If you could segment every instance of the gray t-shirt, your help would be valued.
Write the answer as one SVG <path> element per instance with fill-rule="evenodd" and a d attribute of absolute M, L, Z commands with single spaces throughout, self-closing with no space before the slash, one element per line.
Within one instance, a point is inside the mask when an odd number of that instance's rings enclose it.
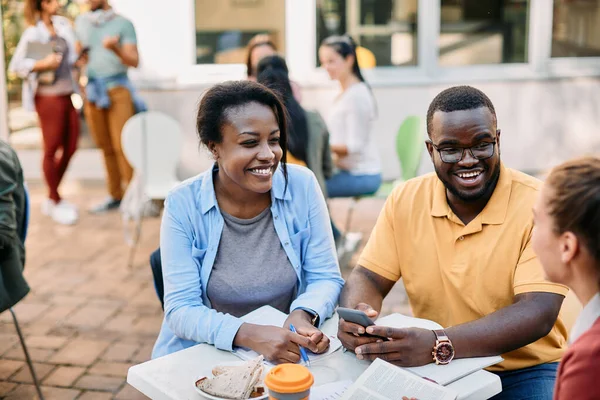
<path fill-rule="evenodd" d="M 53 46 L 54 52 L 62 54 L 62 60 L 59 66 L 55 71 L 54 76 L 55 74 L 54 82 L 47 85 L 43 84 L 39 84 L 36 94 L 43 96 L 56 96 L 69 95 L 73 93 L 73 82 L 71 74 L 71 69 L 69 65 L 69 49 L 66 40 L 59 36 L 51 37 L 51 42 Z"/>
<path fill-rule="evenodd" d="M 213 308 L 218 311 L 240 317 L 264 305 L 269 305 L 287 314 L 296 293 L 297 276 L 281 244 L 276 232 L 270 208 L 266 209 L 253 219 L 239 219 L 223 212 L 224 223 L 222 235 L 213 268 L 210 275 L 207 287 L 207 295 Z"/>

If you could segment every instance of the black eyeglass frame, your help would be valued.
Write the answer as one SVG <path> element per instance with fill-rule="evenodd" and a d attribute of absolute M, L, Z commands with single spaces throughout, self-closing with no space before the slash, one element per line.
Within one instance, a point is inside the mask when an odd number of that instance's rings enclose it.
<path fill-rule="evenodd" d="M 447 161 L 444 157 L 443 151 L 447 149 L 439 149 L 437 145 L 430 140 L 425 141 L 432 145 L 435 150 L 439 153 L 441 161 L 448 164 L 454 164 L 459 162 L 463 159 L 465 155 L 465 151 L 468 150 L 473 158 L 480 160 L 485 160 L 491 158 L 495 153 L 495 147 L 497 143 L 497 138 L 494 138 L 494 142 L 488 142 L 480 143 L 475 146 L 467 147 L 454 146 L 452 149 L 462 149 L 460 156 L 456 161 Z M 477 147 L 483 145 L 491 145 L 492 149 L 489 156 L 479 157 L 474 155 L 473 149 Z"/>

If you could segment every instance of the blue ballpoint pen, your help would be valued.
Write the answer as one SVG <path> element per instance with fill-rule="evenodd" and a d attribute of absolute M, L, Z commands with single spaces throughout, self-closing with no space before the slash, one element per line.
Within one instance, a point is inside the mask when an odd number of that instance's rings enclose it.
<path fill-rule="evenodd" d="M 301 355 L 301 357 L 305 364 L 309 367 L 310 367 L 310 361 L 307 354 L 305 350 L 302 346 L 298 345 Z M 295 328 L 291 323 L 290 325 L 290 329 L 293 333 L 297 333 L 296 329 Z"/>

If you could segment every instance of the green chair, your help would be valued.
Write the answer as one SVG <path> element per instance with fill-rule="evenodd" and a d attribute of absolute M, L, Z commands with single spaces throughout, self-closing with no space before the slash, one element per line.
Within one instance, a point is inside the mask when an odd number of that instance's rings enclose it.
<path fill-rule="evenodd" d="M 420 164 L 424 139 L 422 135 L 422 121 L 420 117 L 416 116 L 410 116 L 405 119 L 400 128 L 396 137 L 396 151 L 401 167 L 401 171 L 402 181 L 406 181 L 417 176 L 418 169 Z"/>
<path fill-rule="evenodd" d="M 400 127 L 396 136 L 396 152 L 401 169 L 401 177 L 394 181 L 384 182 L 374 196 L 378 198 L 386 198 L 398 184 L 413 178 L 417 176 L 418 169 L 420 164 L 424 142 L 422 134 L 423 130 L 421 117 L 416 116 L 407 116 Z"/>
<path fill-rule="evenodd" d="M 394 181 L 384 182 L 376 193 L 371 195 L 363 195 L 353 197 L 349 207 L 346 219 L 345 228 L 341 241 L 342 245 L 345 243 L 345 236 L 350 231 L 352 216 L 355 207 L 359 200 L 363 198 L 375 197 L 380 198 L 386 198 L 398 184 L 405 181 L 416 177 L 421 159 L 422 150 L 424 143 L 422 124 L 421 118 L 417 116 L 409 116 L 404 119 L 401 125 L 396 136 L 396 152 L 401 168 L 401 178 Z"/>

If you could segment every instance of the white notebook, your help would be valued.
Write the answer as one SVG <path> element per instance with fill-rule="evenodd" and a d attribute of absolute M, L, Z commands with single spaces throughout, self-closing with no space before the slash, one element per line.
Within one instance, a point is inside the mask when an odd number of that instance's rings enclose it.
<path fill-rule="evenodd" d="M 259 325 L 269 325 L 283 327 L 288 315 L 270 306 L 264 306 L 240 318 L 248 323 Z M 342 347 L 342 343 L 334 336 L 329 336 L 330 343 L 329 349 L 325 353 L 319 354 L 314 354 L 307 349 L 307 353 L 311 364 L 318 362 L 324 358 L 338 350 Z M 255 351 L 248 349 L 239 347 L 234 349 L 233 354 L 244 360 L 251 360 L 259 356 Z M 270 366 L 275 365 L 265 361 L 265 364 Z"/>
<path fill-rule="evenodd" d="M 494 365 L 503 361 L 503 358 L 499 356 L 493 356 L 489 357 L 483 357 L 456 359 L 447 365 L 437 365 L 433 363 L 418 367 L 404 368 L 404 369 L 422 377 L 427 378 L 439 384 L 444 386 L 484 368 Z M 398 328 L 416 327 L 431 330 L 444 328 L 435 322 L 430 320 L 411 317 L 396 313 L 381 318 L 376 321 L 376 325 Z"/>

